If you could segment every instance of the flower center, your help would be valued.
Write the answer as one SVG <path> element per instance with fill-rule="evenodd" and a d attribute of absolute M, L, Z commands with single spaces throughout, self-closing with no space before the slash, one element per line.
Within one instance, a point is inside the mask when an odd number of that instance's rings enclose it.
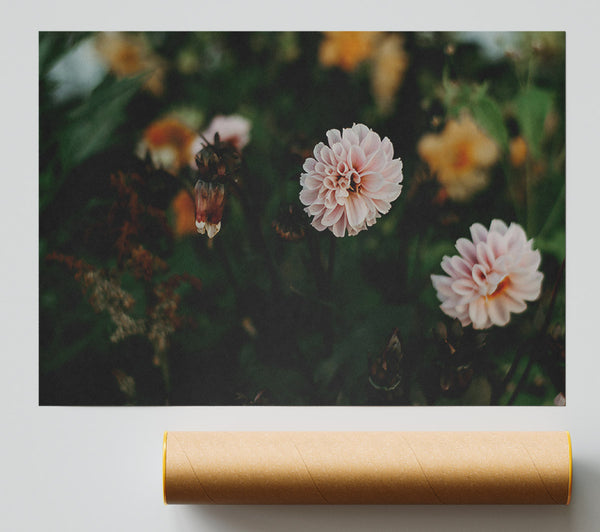
<path fill-rule="evenodd" d="M 510 279 L 507 275 L 498 283 L 496 287 L 488 296 L 489 299 L 492 299 L 496 297 L 501 294 L 510 283 Z"/>
<path fill-rule="evenodd" d="M 338 185 L 345 189 L 355 193 L 359 192 L 362 186 L 361 181 L 359 174 L 355 171 L 351 170 L 342 175 L 343 174 L 338 175 L 337 180 Z"/>
<path fill-rule="evenodd" d="M 471 160 L 469 148 L 466 144 L 460 144 L 457 148 L 453 161 L 453 166 L 455 170 L 463 170 L 470 166 L 470 158 Z"/>

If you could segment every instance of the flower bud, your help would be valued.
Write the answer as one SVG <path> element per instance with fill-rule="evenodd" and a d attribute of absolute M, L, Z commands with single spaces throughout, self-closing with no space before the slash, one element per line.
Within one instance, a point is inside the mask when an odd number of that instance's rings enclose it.
<path fill-rule="evenodd" d="M 213 238 L 220 230 L 225 200 L 225 189 L 223 184 L 198 180 L 194 188 L 196 207 L 196 218 L 195 223 L 198 233 L 203 234 L 207 234 L 209 238 Z"/>

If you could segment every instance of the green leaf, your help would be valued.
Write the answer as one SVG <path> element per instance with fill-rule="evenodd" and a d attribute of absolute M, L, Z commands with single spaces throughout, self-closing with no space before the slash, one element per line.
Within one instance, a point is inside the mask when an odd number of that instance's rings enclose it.
<path fill-rule="evenodd" d="M 508 149 L 508 134 L 500 107 L 494 99 L 487 95 L 487 85 L 484 84 L 472 86 L 464 84 L 454 86 L 449 84 L 446 88 L 447 97 L 446 100 L 446 105 L 449 115 L 457 118 L 464 109 L 468 111 L 479 126 L 483 130 L 497 142 L 502 149 Z"/>
<path fill-rule="evenodd" d="M 491 386 L 488 380 L 482 376 L 474 378 L 471 384 L 464 394 L 462 404 L 467 405 L 489 405 L 491 400 Z"/>
<path fill-rule="evenodd" d="M 74 46 L 90 34 L 86 32 L 72 32 L 68 33 L 60 32 L 39 32 L 39 52 L 38 54 L 40 79 L 42 79 L 58 60 L 62 58 L 66 53 L 73 49 Z"/>
<path fill-rule="evenodd" d="M 517 118 L 521 131 L 531 150 L 534 157 L 539 157 L 544 131 L 544 122 L 553 105 L 553 94 L 545 90 L 533 87 L 525 90 L 520 93 L 516 100 Z"/>
<path fill-rule="evenodd" d="M 536 238 L 534 242 L 534 247 L 540 250 L 541 254 L 550 254 L 555 256 L 558 261 L 562 261 L 565 257 L 565 245 L 566 235 L 564 229 L 562 230 L 558 230 L 549 237 L 547 238 Z"/>
<path fill-rule="evenodd" d="M 91 156 L 107 148 L 116 142 L 114 131 L 125 121 L 125 108 L 140 86 L 146 75 L 135 76 L 101 84 L 84 103 L 72 111 L 68 117 L 69 125 L 63 133 L 60 145 L 61 160 L 65 169 L 70 169 L 76 166 Z"/>
<path fill-rule="evenodd" d="M 483 130 L 484 130 L 505 150 L 508 146 L 508 136 L 501 110 L 497 103 L 487 96 L 480 96 L 470 104 L 470 110 L 474 119 Z"/>

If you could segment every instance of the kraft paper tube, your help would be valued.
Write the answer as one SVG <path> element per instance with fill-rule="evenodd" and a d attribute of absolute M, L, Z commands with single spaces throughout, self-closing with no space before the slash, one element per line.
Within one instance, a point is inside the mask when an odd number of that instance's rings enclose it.
<path fill-rule="evenodd" d="M 169 432 L 164 435 L 163 478 L 165 503 L 218 504 L 568 504 L 570 500 L 572 469 L 570 436 L 568 432 Z"/>

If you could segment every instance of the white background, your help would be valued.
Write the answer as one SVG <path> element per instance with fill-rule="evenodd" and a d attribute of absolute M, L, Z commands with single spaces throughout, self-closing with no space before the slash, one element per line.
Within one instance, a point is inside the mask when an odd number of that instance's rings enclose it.
<path fill-rule="evenodd" d="M 292 4 L 245 4 L 228 1 L 139 3 L 109 0 L 91 4 L 62 1 L 44 4 L 26 1 L 4 5 L 0 49 L 2 122 L 0 126 L 2 182 L 0 196 L 2 259 L 0 263 L 2 348 L 0 369 L 1 419 L 0 529 L 8 531 L 228 531 L 415 530 L 424 531 L 600 531 L 600 438 L 598 404 L 600 376 L 599 322 L 598 221 L 600 194 L 598 165 L 599 109 L 597 14 L 591 1 L 505 1 L 489 4 L 477 1 L 427 2 L 330 2 L 303 1 Z M 567 293 L 567 407 L 426 408 L 251 408 L 66 408 L 37 406 L 38 295 L 37 202 L 37 30 L 80 30 L 87 29 L 238 29 L 567 30 L 567 143 Z M 160 468 L 163 430 L 571 430 L 574 456 L 573 498 L 570 507 L 433 506 L 333 507 L 163 506 Z"/>

